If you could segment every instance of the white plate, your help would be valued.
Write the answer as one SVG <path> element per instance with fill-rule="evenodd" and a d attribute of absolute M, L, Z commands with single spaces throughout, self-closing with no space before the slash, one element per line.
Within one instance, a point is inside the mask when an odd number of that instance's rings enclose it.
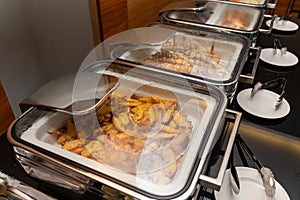
<path fill-rule="evenodd" d="M 275 20 L 273 24 L 273 29 L 281 31 L 295 31 L 299 29 L 298 24 L 297 24 L 294 22 L 287 20 L 279 20 L 281 21 Z M 271 20 L 267 20 L 269 21 L 266 21 L 266 25 L 270 27 Z"/>
<path fill-rule="evenodd" d="M 264 189 L 261 177 L 257 170 L 252 168 L 242 167 L 236 167 L 240 182 L 240 190 L 239 194 L 235 194 L 231 187 L 229 175 L 230 175 L 230 171 L 228 169 L 225 174 L 225 175 L 220 191 L 216 191 L 214 192 L 215 194 L 216 200 L 288 200 L 290 199 L 287 193 L 281 185 L 276 181 L 275 182 L 276 189 L 275 196 L 272 198 L 267 196 L 264 190 Z"/>
<path fill-rule="evenodd" d="M 293 66 L 297 64 L 298 63 L 298 59 L 297 56 L 292 53 L 287 51 L 285 55 L 281 55 L 280 51 L 278 50 L 277 49 L 277 54 L 274 55 L 274 49 L 272 48 L 265 48 L 261 50 L 260 59 L 265 62 L 276 66 L 285 67 Z"/>
<path fill-rule="evenodd" d="M 258 90 L 256 94 L 251 98 L 251 92 L 252 88 L 251 88 L 241 91 L 237 96 L 237 101 L 241 107 L 242 109 L 251 114 L 262 118 L 271 119 L 276 119 L 281 118 L 287 115 L 290 111 L 290 107 L 288 102 L 283 98 L 282 103 L 279 108 L 275 111 L 275 104 L 279 96 L 279 95 L 271 91 L 263 89 Z"/>

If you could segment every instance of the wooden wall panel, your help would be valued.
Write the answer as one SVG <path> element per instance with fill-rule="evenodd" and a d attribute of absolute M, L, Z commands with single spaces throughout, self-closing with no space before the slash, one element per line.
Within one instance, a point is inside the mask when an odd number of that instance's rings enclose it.
<path fill-rule="evenodd" d="M 94 46 L 97 46 L 103 39 L 103 35 L 101 22 L 100 9 L 99 2 L 96 0 L 89 0 L 89 6 L 91 22 L 93 32 Z"/>
<path fill-rule="evenodd" d="M 89 0 L 90 11 L 94 37 L 94 41 L 95 45 L 99 44 L 100 42 L 109 37 L 125 30 L 138 27 L 146 26 L 152 22 L 157 21 L 158 15 L 159 10 L 168 4 L 172 2 L 179 1 L 177 0 Z"/>
<path fill-rule="evenodd" d="M 290 14 L 292 14 L 292 17 L 295 18 L 299 17 L 300 7 L 300 0 L 282 0 L 278 0 L 275 10 L 274 9 L 274 14 L 276 14 L 280 16 L 284 16 Z M 294 1 L 294 5 L 292 2 Z M 292 5 L 293 4 L 293 7 L 291 7 Z"/>
<path fill-rule="evenodd" d="M 279 15 L 280 16 L 284 16 L 286 13 L 288 9 L 288 5 L 289 1 L 285 0 L 278 0 L 278 1 L 275 8 L 274 13 L 275 14 Z"/>
<path fill-rule="evenodd" d="M 134 28 L 139 27 L 146 26 L 150 23 L 158 20 L 158 14 L 159 10 L 160 10 L 168 4 L 172 2 L 179 1 L 177 0 L 127 0 L 128 12 L 128 28 Z"/>
<path fill-rule="evenodd" d="M 128 25 L 127 4 L 127 0 L 98 0 L 100 3 L 101 20 L 103 35 L 103 39 L 105 39 L 111 36 L 128 29 Z"/>
<path fill-rule="evenodd" d="M 295 0 L 293 4 L 292 2 L 291 6 L 294 6 L 289 8 L 291 9 L 289 10 L 294 18 L 300 18 L 300 0 Z"/>
<path fill-rule="evenodd" d="M 13 120 L 14 120 L 14 116 L 11 108 L 4 90 L 2 84 L 0 80 L 0 135 L 1 135 L 6 132 L 8 127 Z"/>

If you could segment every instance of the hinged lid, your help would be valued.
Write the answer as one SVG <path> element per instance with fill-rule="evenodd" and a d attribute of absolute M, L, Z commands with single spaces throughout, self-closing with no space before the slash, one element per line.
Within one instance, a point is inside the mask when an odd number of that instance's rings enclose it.
<path fill-rule="evenodd" d="M 63 74 L 48 82 L 36 91 L 31 95 L 22 101 L 23 105 L 39 107 L 50 109 L 61 112 L 67 113 L 73 115 L 83 115 L 93 111 L 104 101 L 107 97 L 118 85 L 118 79 L 112 76 L 102 75 L 100 76 L 94 73 L 78 72 L 77 74 L 73 73 Z"/>
<path fill-rule="evenodd" d="M 111 38 L 111 41 L 108 45 L 112 59 L 116 59 L 116 62 L 123 61 L 123 63 L 131 66 L 143 68 L 147 70 L 159 71 L 163 73 L 171 73 L 176 76 L 183 76 L 191 80 L 200 80 L 217 85 L 230 84 L 235 83 L 239 77 L 241 71 L 248 55 L 248 51 L 250 46 L 250 40 L 242 36 L 201 29 L 191 29 L 164 24 L 155 24 L 149 27 L 134 29 L 123 32 Z M 165 38 L 161 38 L 160 43 L 148 43 L 157 35 L 161 35 L 162 32 Z M 128 43 L 125 39 L 123 43 L 120 38 L 126 38 L 128 37 L 135 38 L 135 43 Z"/>

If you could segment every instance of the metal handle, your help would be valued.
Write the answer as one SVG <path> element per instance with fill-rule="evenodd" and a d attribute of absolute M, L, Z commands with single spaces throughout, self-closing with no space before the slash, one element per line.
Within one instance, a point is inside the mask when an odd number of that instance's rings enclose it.
<path fill-rule="evenodd" d="M 257 157 L 243 139 L 240 134 L 237 134 L 237 141 L 240 145 L 245 151 L 251 159 L 253 163 L 256 167 L 262 178 L 263 186 L 264 184 L 266 194 L 271 197 L 273 197 L 275 193 L 276 188 L 275 183 L 274 176 L 272 170 L 268 168 L 264 167 Z"/>
<path fill-rule="evenodd" d="M 53 165 L 54 166 L 47 166 L 42 157 L 40 157 L 28 151 L 16 146 L 14 146 L 15 156 L 18 161 L 26 172 L 31 176 L 49 183 L 68 189 L 80 194 L 84 193 L 85 191 L 85 186 L 90 180 L 82 176 L 77 178 L 75 174 L 71 177 L 68 176 L 68 172 Z M 61 173 L 57 171 L 62 170 L 65 172 Z M 35 161 L 39 159 L 39 162 Z"/>
<path fill-rule="evenodd" d="M 8 186 L 7 188 L 8 192 L 7 196 L 9 199 L 16 200 L 36 200 L 36 199 L 28 195 L 20 190 L 17 189 L 11 186 Z"/>
<path fill-rule="evenodd" d="M 273 25 L 275 20 L 277 16 L 278 15 L 264 15 L 265 18 L 271 18 L 271 20 L 270 24 L 269 29 L 259 29 L 259 31 L 260 33 L 269 34 L 271 33 L 273 29 Z"/>
<path fill-rule="evenodd" d="M 218 172 L 218 174 L 216 178 L 208 176 L 209 175 L 201 174 L 199 177 L 201 186 L 205 186 L 215 190 L 220 190 L 220 189 L 225 173 L 232 149 L 239 126 L 241 119 L 241 113 L 233 110 L 227 109 L 226 110 L 226 118 L 233 119 L 235 120 L 228 141 L 227 145 L 222 162 Z"/>
<path fill-rule="evenodd" d="M 278 0 L 275 0 L 274 3 L 269 3 L 268 1 L 267 5 L 267 8 L 271 9 L 275 9 L 275 8 L 277 4 Z"/>
<path fill-rule="evenodd" d="M 159 11 L 159 15 L 161 15 L 163 13 L 167 13 L 173 11 L 191 11 L 195 12 L 204 10 L 206 8 L 207 4 L 207 2 L 205 1 L 194 1 L 196 2 L 188 1 L 176 1 L 178 2 L 174 2 L 167 5 Z"/>
<path fill-rule="evenodd" d="M 58 165 L 55 163 L 31 152 L 20 147 L 14 146 L 14 148 L 16 158 L 28 175 L 29 175 L 38 179 L 60 187 L 71 190 L 79 194 L 83 194 L 86 190 L 90 192 L 101 197 L 104 195 L 108 197 L 108 199 L 118 199 L 118 193 L 113 193 L 106 191 L 94 186 L 93 181 L 90 177 L 80 174 L 68 169 Z M 47 199 L 51 200 L 49 198 L 44 198 L 41 200 Z"/>
<path fill-rule="evenodd" d="M 261 47 L 252 47 L 251 46 L 250 51 L 254 51 L 253 54 L 257 54 L 256 55 L 252 69 L 251 74 L 241 74 L 239 78 L 239 81 L 245 83 L 252 84 L 254 80 L 255 76 L 257 70 L 260 57 L 261 51 Z"/>
<path fill-rule="evenodd" d="M 1 177 L 0 180 L 0 195 L 6 198 L 6 199 L 15 200 L 36 200 L 25 193 L 12 186 L 10 186 L 6 180 Z"/>
<path fill-rule="evenodd" d="M 143 45 L 150 46 L 155 46 L 160 45 L 166 41 L 173 36 L 174 32 L 174 30 L 161 28 L 156 28 L 142 27 L 140 28 L 127 30 L 108 39 L 105 43 L 107 44 L 108 50 L 110 52 L 111 52 L 116 48 L 120 46 L 139 46 Z M 155 37 L 149 37 L 149 35 L 155 35 Z M 155 33 L 159 32 L 159 34 Z"/>
<path fill-rule="evenodd" d="M 4 173 L 0 172 L 0 185 L 1 189 L 0 194 L 2 198 L 0 198 L 1 200 L 5 199 L 14 200 L 53 200 L 55 199 L 34 188 L 19 180 Z"/>

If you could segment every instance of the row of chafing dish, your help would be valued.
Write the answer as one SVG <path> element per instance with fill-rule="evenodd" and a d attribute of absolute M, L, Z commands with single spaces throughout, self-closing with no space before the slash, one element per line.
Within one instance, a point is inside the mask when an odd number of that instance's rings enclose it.
<path fill-rule="evenodd" d="M 241 77 L 246 78 L 241 73 L 246 61 L 250 56 L 261 26 L 267 1 L 262 1 L 257 4 L 237 3 L 218 1 L 184 1 L 179 3 L 170 5 L 159 13 L 160 22 L 156 22 L 146 27 L 129 30 L 118 34 L 101 43 L 89 54 L 76 74 L 62 76 L 51 81 L 21 103 L 30 108 L 12 124 L 8 132 L 8 139 L 13 144 L 17 159 L 29 175 L 80 193 L 87 191 L 95 193 L 103 198 L 114 199 L 192 199 L 197 197 L 202 184 L 217 190 L 220 188 L 235 136 L 241 117 L 241 113 L 226 109 Z M 224 127 L 227 123 L 233 119 L 231 131 L 228 136 L 224 156 L 217 177 L 213 178 L 204 174 L 209 168 L 207 164 L 217 141 L 225 135 Z M 256 60 L 249 81 L 253 80 L 258 61 Z M 258 49 L 256 57 L 260 57 Z"/>

